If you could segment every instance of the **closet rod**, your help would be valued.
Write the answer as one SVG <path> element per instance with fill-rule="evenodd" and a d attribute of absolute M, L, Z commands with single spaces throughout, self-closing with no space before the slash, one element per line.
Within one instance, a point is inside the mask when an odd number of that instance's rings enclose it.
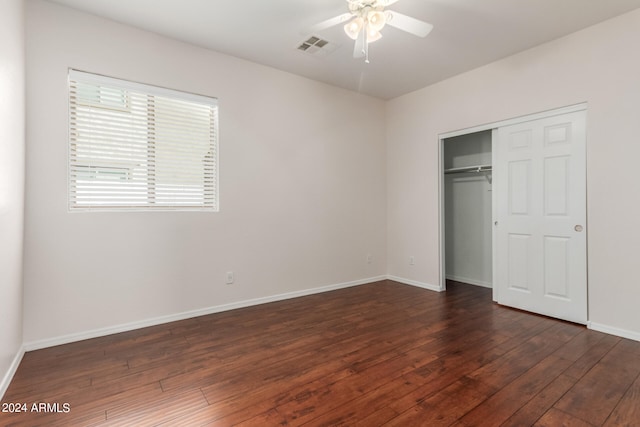
<path fill-rule="evenodd" d="M 492 165 L 477 165 L 475 166 L 463 167 L 446 169 L 444 172 L 446 174 L 461 173 L 476 173 L 490 171 L 492 170 Z"/>

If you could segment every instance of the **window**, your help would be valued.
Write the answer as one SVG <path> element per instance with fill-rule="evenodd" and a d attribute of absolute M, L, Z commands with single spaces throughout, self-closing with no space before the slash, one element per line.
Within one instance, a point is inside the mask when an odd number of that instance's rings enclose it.
<path fill-rule="evenodd" d="M 71 210 L 101 209 L 190 210 L 218 210 L 218 114 L 217 99 L 115 79 L 73 70 L 69 71 L 69 206 Z"/>

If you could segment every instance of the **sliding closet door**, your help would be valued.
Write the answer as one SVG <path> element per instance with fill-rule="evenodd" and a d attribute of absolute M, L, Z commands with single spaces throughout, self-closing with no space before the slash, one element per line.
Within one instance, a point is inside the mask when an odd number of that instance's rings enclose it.
<path fill-rule="evenodd" d="M 586 205 L 585 110 L 572 113 L 536 120 L 499 128 L 494 160 L 494 190 L 497 196 L 495 217 L 496 277 L 498 303 L 558 318 L 585 324 L 587 320 L 586 242 Z"/>

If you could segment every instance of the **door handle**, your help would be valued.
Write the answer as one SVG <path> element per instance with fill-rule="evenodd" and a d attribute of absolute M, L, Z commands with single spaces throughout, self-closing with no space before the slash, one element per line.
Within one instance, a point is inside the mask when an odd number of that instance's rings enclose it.
<path fill-rule="evenodd" d="M 574 230 L 577 232 L 582 232 L 583 230 L 583 226 L 579 224 L 577 225 L 575 225 Z"/>

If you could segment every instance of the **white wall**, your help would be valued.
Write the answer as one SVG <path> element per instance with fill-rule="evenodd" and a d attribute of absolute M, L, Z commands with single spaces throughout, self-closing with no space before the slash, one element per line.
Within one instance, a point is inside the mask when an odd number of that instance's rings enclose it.
<path fill-rule="evenodd" d="M 25 95 L 24 70 L 25 65 L 24 42 L 24 6 L 22 0 L 3 0 L 0 4 L 0 399 L 3 394 L 21 356 L 23 307 L 22 274 L 24 184 L 25 117 L 24 110 Z"/>
<path fill-rule="evenodd" d="M 637 176 L 637 163 L 640 156 L 640 55 L 636 52 L 640 41 L 640 9 L 553 42 L 540 46 L 390 101 L 387 106 L 388 168 L 388 240 L 389 274 L 432 285 L 439 281 L 438 223 L 438 134 L 588 101 L 587 135 L 589 319 L 592 327 L 640 339 L 640 285 L 638 265 L 640 250 L 640 229 L 637 225 L 640 206 L 640 185 Z M 410 267 L 406 261 L 409 255 L 415 255 L 416 264 Z"/>
<path fill-rule="evenodd" d="M 376 278 L 386 273 L 385 109 L 382 101 L 186 44 L 49 3 L 34 0 L 27 3 L 27 185 L 25 249 L 25 342 L 33 346 L 79 337 L 84 333 L 227 304 Z M 220 213 L 169 212 L 101 213 L 68 213 L 67 208 L 67 71 L 68 67 L 220 98 Z M 236 284 L 225 286 L 225 271 L 235 271 Z M 366 264 L 366 254 L 373 255 L 373 263 Z"/>
<path fill-rule="evenodd" d="M 461 173 L 444 175 L 445 208 L 444 215 L 445 231 L 446 277 L 449 279 L 492 288 L 492 187 L 487 178 L 492 175 L 484 173 Z M 483 165 L 492 165 L 492 130 L 446 138 L 442 144 L 444 169 Z"/>
<path fill-rule="evenodd" d="M 361 282 L 387 273 L 418 285 L 438 287 L 439 277 L 438 134 L 582 102 L 588 102 L 589 317 L 595 328 L 640 337 L 640 316 L 636 315 L 640 291 L 634 264 L 640 249 L 640 230 L 635 225 L 640 196 L 633 172 L 640 153 L 639 134 L 640 57 L 635 53 L 640 37 L 640 10 L 385 103 L 228 56 L 222 55 L 38 0 L 27 1 L 27 182 L 25 250 L 25 342 L 44 343 L 76 338 L 87 332 L 257 299 L 302 293 L 319 287 Z M 221 108 L 221 213 L 67 213 L 67 121 L 66 73 L 68 67 L 219 97 Z M 19 341 L 19 282 L 16 278 L 11 305 L 8 339 L 14 355 Z M 236 271 L 236 285 L 224 286 L 224 272 Z M 17 255 L 18 240 L 14 239 L 13 272 L 19 274 Z M 19 209 L 19 196 L 11 195 L 10 208 Z M 20 158 L 21 138 L 17 137 L 15 159 Z M 21 188 L 18 170 L 11 191 Z M 373 264 L 365 264 L 366 254 L 373 254 Z M 10 14 L 2 14 L 4 20 L 15 22 Z M 0 43 L 15 43 L 11 36 Z"/>

